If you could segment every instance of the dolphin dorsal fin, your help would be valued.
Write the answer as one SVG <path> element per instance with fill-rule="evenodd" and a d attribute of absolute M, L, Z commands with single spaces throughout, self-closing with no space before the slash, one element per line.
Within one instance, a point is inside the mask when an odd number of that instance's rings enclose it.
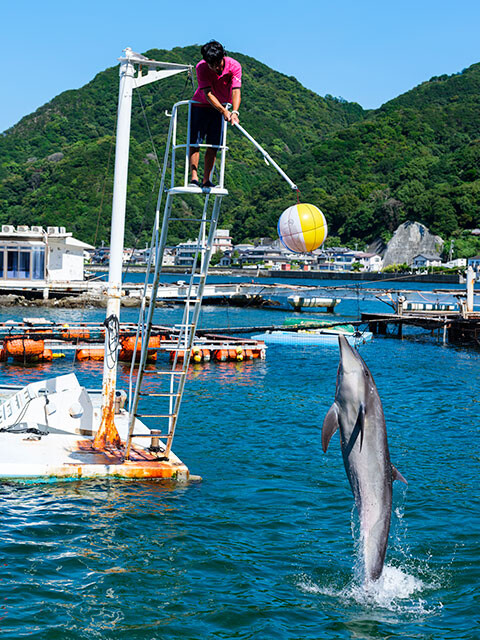
<path fill-rule="evenodd" d="M 397 480 L 403 482 L 408 485 L 408 483 L 406 479 L 404 477 L 398 470 L 394 465 L 390 465 L 392 466 L 392 476 L 394 481 Z"/>
<path fill-rule="evenodd" d="M 334 434 L 338 428 L 339 424 L 338 419 L 338 411 L 336 403 L 334 402 L 327 413 L 323 423 L 322 432 L 322 447 L 324 452 L 326 452 L 331 438 Z"/>

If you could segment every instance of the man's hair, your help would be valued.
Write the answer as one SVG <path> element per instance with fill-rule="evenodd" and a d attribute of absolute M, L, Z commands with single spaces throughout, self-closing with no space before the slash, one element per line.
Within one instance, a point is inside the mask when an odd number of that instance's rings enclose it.
<path fill-rule="evenodd" d="M 209 64 L 214 64 L 220 62 L 224 57 L 226 52 L 222 44 L 215 40 L 211 40 L 202 46 L 201 51 L 202 56 L 205 61 Z"/>

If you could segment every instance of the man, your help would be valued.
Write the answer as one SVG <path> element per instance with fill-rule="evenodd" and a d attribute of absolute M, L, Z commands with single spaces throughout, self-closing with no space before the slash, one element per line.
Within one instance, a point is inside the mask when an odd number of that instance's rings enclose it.
<path fill-rule="evenodd" d="M 232 58 L 225 55 L 225 50 L 219 42 L 212 40 L 204 45 L 201 49 L 203 59 L 196 65 L 198 87 L 192 99 L 199 104 L 192 104 L 191 115 L 190 142 L 190 163 L 191 177 L 190 186 L 200 186 L 198 175 L 199 149 L 198 145 L 204 140 L 207 144 L 220 145 L 222 130 L 222 117 L 232 124 L 239 123 L 239 108 L 241 100 L 241 79 L 242 69 L 240 63 Z M 216 147 L 206 148 L 202 188 L 211 188 L 215 186 L 210 179 L 215 162 L 217 151 Z M 232 103 L 232 112 L 226 108 L 225 103 Z"/>

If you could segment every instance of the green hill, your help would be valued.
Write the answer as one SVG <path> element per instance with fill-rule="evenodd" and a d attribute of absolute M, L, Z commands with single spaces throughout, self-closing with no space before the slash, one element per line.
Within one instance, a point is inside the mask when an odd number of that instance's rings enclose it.
<path fill-rule="evenodd" d="M 333 229 L 345 239 L 362 238 L 370 239 L 377 235 L 387 236 L 401 223 L 408 219 L 415 219 L 429 226 L 431 230 L 445 238 L 480 225 L 480 64 L 475 64 L 461 73 L 432 79 L 369 113 L 365 119 L 331 135 L 311 147 L 308 154 L 295 158 L 289 167 L 299 180 L 309 185 L 308 195 L 317 198 L 328 212 Z"/>
<path fill-rule="evenodd" d="M 318 95 L 302 87 L 295 78 L 288 77 L 241 53 L 231 54 L 242 62 L 244 77 L 240 122 L 262 144 L 300 187 L 302 200 L 321 206 L 328 218 L 331 235 L 339 235 L 343 241 L 368 240 L 378 236 L 387 237 L 404 219 L 415 218 L 445 238 L 479 225 L 478 214 L 480 203 L 480 90 L 480 65 L 474 65 L 459 74 L 431 79 L 374 111 L 365 111 L 357 104 Z M 86 242 L 108 242 L 113 170 L 114 136 L 118 87 L 118 67 L 113 67 L 102 72 L 80 90 L 64 92 L 0 136 L 0 223 L 19 224 L 62 225 Z M 155 153 L 162 159 L 169 120 L 164 114 L 177 100 L 190 98 L 192 90 L 183 76 L 177 76 L 134 92 L 126 233 L 127 244 L 148 240 L 155 201 L 158 172 Z M 236 242 L 274 234 L 280 211 L 296 201 L 288 186 L 238 131 L 230 130 L 226 185 L 231 193 L 222 206 L 221 225 L 231 229 Z M 199 57 L 198 46 L 152 51 L 145 52 L 150 58 L 195 64 Z M 185 239 L 191 234 L 188 225 L 178 223 L 173 239 Z M 199 199 L 186 199 L 180 204 L 187 214 L 199 206 Z"/>

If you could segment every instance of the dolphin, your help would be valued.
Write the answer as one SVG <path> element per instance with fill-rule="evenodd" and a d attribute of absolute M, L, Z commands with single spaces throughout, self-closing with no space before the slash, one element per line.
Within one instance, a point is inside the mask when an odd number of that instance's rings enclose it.
<path fill-rule="evenodd" d="M 372 581 L 377 580 L 382 572 L 387 547 L 391 516 L 392 502 L 392 481 L 397 479 L 407 483 L 405 479 L 391 463 L 388 446 L 385 420 L 381 401 L 372 375 L 359 353 L 351 347 L 344 336 L 339 336 L 340 358 L 337 377 L 335 399 L 324 420 L 322 431 L 322 448 L 325 453 L 334 433 L 339 427 L 342 456 L 360 519 L 360 533 L 363 564 L 366 579 Z"/>

